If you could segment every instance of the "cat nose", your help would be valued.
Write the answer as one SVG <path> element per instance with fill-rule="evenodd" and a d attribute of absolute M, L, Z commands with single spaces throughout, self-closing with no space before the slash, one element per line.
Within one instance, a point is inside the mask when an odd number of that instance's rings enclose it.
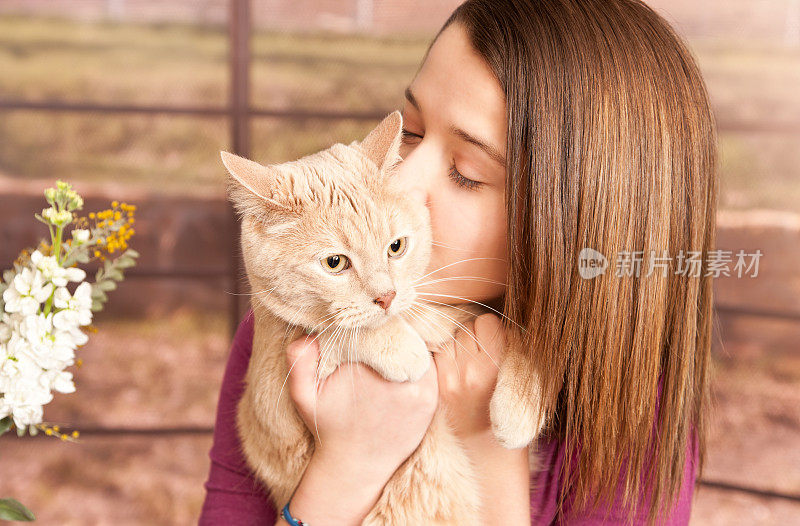
<path fill-rule="evenodd" d="M 381 306 L 384 310 L 388 309 L 396 295 L 396 291 L 392 290 L 388 292 L 373 300 L 377 304 Z"/>

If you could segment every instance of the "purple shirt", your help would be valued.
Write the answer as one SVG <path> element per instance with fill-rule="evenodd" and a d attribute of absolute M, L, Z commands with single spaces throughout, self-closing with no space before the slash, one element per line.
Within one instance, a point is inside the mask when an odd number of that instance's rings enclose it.
<path fill-rule="evenodd" d="M 278 510 L 271 504 L 266 490 L 253 475 L 245 463 L 235 425 L 236 407 L 244 388 L 244 379 L 251 353 L 254 327 L 254 318 L 252 308 L 240 324 L 234 339 L 221 388 L 212 445 L 209 455 L 211 461 L 209 476 L 204 485 L 207 492 L 199 521 L 199 526 L 222 525 L 248 526 L 252 525 L 267 526 L 275 524 Z M 621 503 L 622 488 L 618 491 L 611 509 L 601 506 L 593 513 L 588 512 L 565 520 L 556 513 L 561 467 L 564 461 L 565 446 L 559 440 L 540 438 L 536 446 L 544 469 L 531 474 L 531 515 L 533 525 L 548 524 L 591 525 L 624 523 L 625 515 Z M 677 525 L 688 525 L 693 493 L 698 450 L 694 441 L 689 441 L 682 487 L 678 499 L 668 517 L 658 519 L 658 524 Z M 640 512 L 636 523 L 645 523 L 647 502 L 644 497 L 640 503 Z M 566 495 L 564 514 L 569 517 L 571 496 Z"/>

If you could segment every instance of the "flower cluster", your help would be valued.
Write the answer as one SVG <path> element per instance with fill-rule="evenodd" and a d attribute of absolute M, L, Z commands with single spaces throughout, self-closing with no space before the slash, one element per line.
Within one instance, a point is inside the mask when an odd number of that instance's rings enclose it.
<path fill-rule="evenodd" d="M 138 253 L 126 247 L 132 232 L 134 206 L 113 202 L 113 208 L 90 216 L 99 220 L 91 224 L 86 217 L 76 217 L 74 211 L 82 209 L 83 199 L 66 183 L 58 181 L 56 187 L 45 190 L 45 197 L 50 206 L 34 217 L 47 225 L 51 235 L 50 243 L 43 242 L 33 251 L 23 250 L 14 263 L 14 269 L 4 272 L 0 290 L 0 434 L 7 430 L 12 421 L 20 437 L 28 428 L 31 434 L 37 434 L 37 429 L 66 440 L 78 437 L 77 430 L 70 435 L 59 433 L 58 426 L 50 427 L 42 423 L 44 405 L 53 400 L 53 392 L 70 393 L 75 391 L 72 373 L 65 370 L 69 366 L 81 364 L 75 357 L 75 351 L 89 340 L 83 329 L 91 331 L 92 313 L 100 310 L 107 299 L 106 291 L 116 289 L 116 282 L 123 280 L 122 269 L 133 266 Z M 104 266 L 98 270 L 93 285 L 86 281 L 86 272 L 77 267 L 77 263 L 88 263 L 92 252 L 98 253 L 97 247 L 105 247 L 109 254 L 117 250 L 124 251 L 111 262 L 103 256 Z M 69 240 L 62 242 L 65 228 L 74 223 Z"/>
<path fill-rule="evenodd" d="M 107 209 L 96 213 L 90 213 L 89 218 L 95 220 L 100 220 L 94 225 L 98 228 L 110 228 L 117 225 L 118 230 L 112 232 L 105 238 L 100 238 L 98 243 L 106 248 L 107 253 L 112 254 L 118 250 L 124 250 L 128 248 L 127 242 L 135 232 L 132 226 L 135 222 L 134 214 L 137 206 L 113 201 L 111 209 Z M 105 257 L 100 250 L 94 250 L 94 256 L 99 258 L 105 261 Z"/>
<path fill-rule="evenodd" d="M 83 270 L 76 268 L 63 269 L 53 256 L 45 256 L 37 250 L 30 256 L 30 265 L 2 285 L 4 308 L 0 325 L 0 392 L 4 395 L 0 399 L 0 419 L 11 414 L 18 430 L 42 422 L 43 406 L 53 399 L 52 391 L 70 393 L 75 391 L 72 374 L 63 369 L 75 364 L 75 350 L 89 339 L 79 328 L 92 322 L 91 284 L 82 281 L 86 275 Z M 68 282 L 81 282 L 72 294 L 67 287 Z M 51 304 L 54 308 L 45 314 Z"/>

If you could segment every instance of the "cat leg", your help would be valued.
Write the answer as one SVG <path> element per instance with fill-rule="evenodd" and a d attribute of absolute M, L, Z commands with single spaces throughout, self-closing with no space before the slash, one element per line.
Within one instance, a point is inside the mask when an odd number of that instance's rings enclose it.
<path fill-rule="evenodd" d="M 460 328 L 476 317 L 489 311 L 478 305 L 468 303 L 455 306 L 445 305 L 427 305 L 425 309 L 415 309 L 413 316 L 409 313 L 401 314 L 429 346 L 439 346 L 452 340 L 456 330 Z"/>
<path fill-rule="evenodd" d="M 496 385 L 490 403 L 490 418 L 494 435 L 503 446 L 510 449 L 520 448 L 526 446 L 538 436 L 544 425 L 544 415 L 539 413 L 537 405 L 542 396 L 538 376 L 534 372 L 531 379 L 526 381 L 526 374 L 520 373 L 530 367 L 523 356 L 518 353 L 510 351 L 505 357 L 499 371 Z"/>
<path fill-rule="evenodd" d="M 421 378 L 432 364 L 432 359 L 425 342 L 404 319 L 396 316 L 376 329 L 360 330 L 356 349 L 351 361 L 358 361 L 367 364 L 387 380 L 399 382 L 408 381 L 413 382 Z"/>
<path fill-rule="evenodd" d="M 431 424 L 419 447 L 398 469 L 387 483 L 378 501 L 362 523 L 367 526 L 412 526 L 427 524 L 442 526 L 470 526 L 479 524 L 480 504 L 480 494 L 473 466 L 448 424 L 443 410 L 437 409 Z"/>

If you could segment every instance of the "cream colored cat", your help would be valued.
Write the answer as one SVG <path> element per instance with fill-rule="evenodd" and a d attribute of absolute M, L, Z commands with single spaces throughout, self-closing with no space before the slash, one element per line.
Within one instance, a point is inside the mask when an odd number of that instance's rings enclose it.
<path fill-rule="evenodd" d="M 284 384 L 288 371 L 285 348 L 307 330 L 317 332 L 321 354 L 318 378 L 323 379 L 345 361 L 365 362 L 389 381 L 417 381 L 432 364 L 431 349 L 452 339 L 456 328 L 487 310 L 474 304 L 446 306 L 418 302 L 413 284 L 425 275 L 432 246 L 429 212 L 423 204 L 409 199 L 390 177 L 399 162 L 402 114 L 393 111 L 361 143 L 339 144 L 292 162 L 265 166 L 222 151 L 222 160 L 231 175 L 227 192 L 242 220 L 241 246 L 252 293 L 251 301 L 256 321 L 245 390 L 238 406 L 237 427 L 246 460 L 269 489 L 275 506 L 280 510 L 296 488 L 314 449 L 314 439 L 293 406 Z M 415 452 L 398 468 L 363 523 L 368 525 L 477 524 L 480 499 L 472 465 L 448 425 L 443 409 L 437 409 L 427 434 Z M 542 426 L 525 397 L 516 392 L 514 368 L 525 365 L 507 355 L 502 365 L 491 404 L 493 431 L 507 447 L 523 447 L 538 434 Z"/>

